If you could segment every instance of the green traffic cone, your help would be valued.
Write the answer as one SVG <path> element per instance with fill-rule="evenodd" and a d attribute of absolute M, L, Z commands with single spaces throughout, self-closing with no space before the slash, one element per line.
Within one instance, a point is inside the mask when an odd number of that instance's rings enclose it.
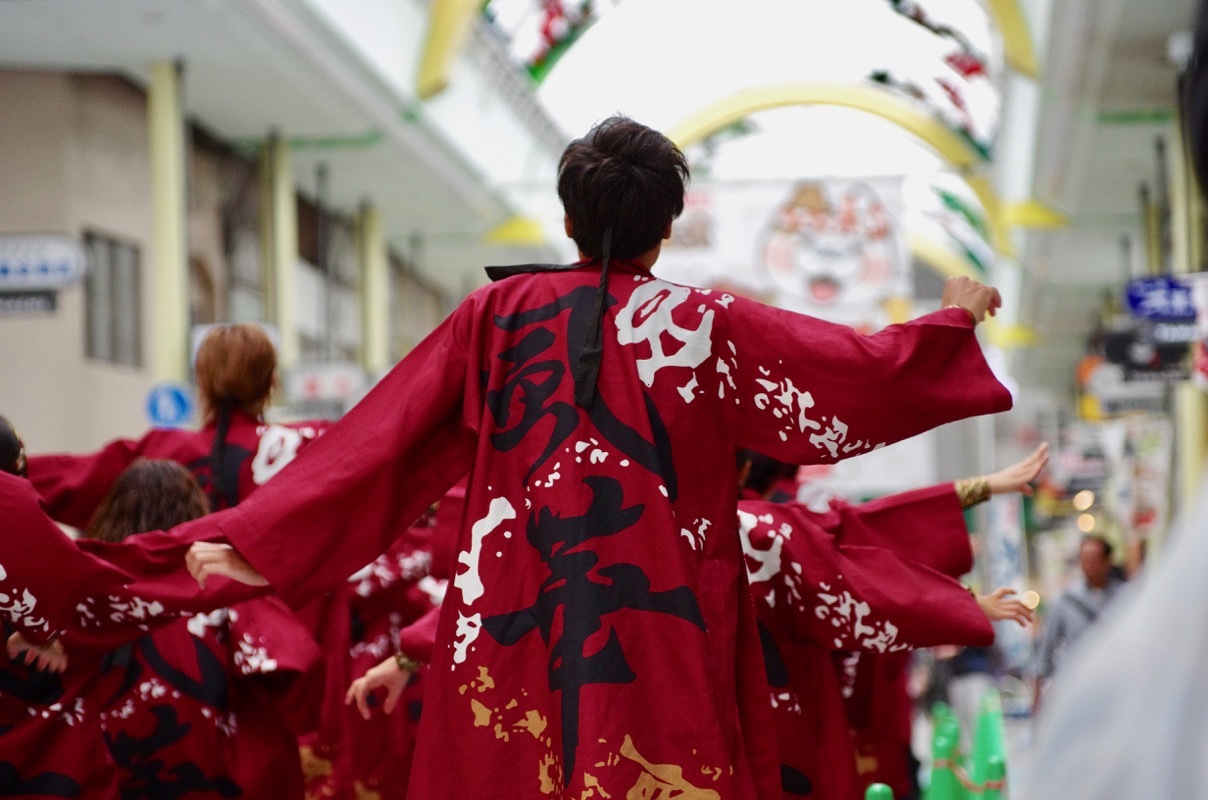
<path fill-rule="evenodd" d="M 1005 765 L 1002 759 L 996 756 L 991 756 L 988 762 L 987 773 L 987 778 L 982 796 L 986 800 L 1001 800 L 1005 792 L 1005 782 L 1006 772 Z"/>
<path fill-rule="evenodd" d="M 933 740 L 933 757 L 930 782 L 923 796 L 925 800 L 966 800 L 966 792 L 952 767 L 958 765 L 959 751 L 959 728 L 956 735 L 951 735 L 951 726 L 944 726 L 949 730 L 937 732 Z"/>
<path fill-rule="evenodd" d="M 970 771 L 972 781 L 978 785 L 984 784 L 989 778 L 988 766 L 992 758 L 996 758 L 1005 765 L 1006 760 L 1005 729 L 1000 695 L 997 689 L 989 688 L 983 696 L 974 733 Z"/>
<path fill-rule="evenodd" d="M 864 800 L 894 800 L 894 796 L 891 788 L 885 784 L 875 783 L 869 786 L 866 791 L 864 796 Z"/>

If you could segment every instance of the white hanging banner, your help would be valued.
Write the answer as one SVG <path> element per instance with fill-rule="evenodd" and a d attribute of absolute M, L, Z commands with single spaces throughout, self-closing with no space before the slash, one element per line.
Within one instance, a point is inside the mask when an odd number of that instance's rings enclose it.
<path fill-rule="evenodd" d="M 909 257 L 902 229 L 902 182 L 899 177 L 866 179 L 805 179 L 797 181 L 699 184 L 690 189 L 684 214 L 677 221 L 655 269 L 658 276 L 687 285 L 728 288 L 781 307 L 868 330 L 878 330 L 890 321 L 884 305 L 890 298 L 909 298 L 912 286 Z"/>

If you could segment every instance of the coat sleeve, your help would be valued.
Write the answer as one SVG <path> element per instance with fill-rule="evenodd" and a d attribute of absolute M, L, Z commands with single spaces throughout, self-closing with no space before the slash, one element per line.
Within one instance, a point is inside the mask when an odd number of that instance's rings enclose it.
<path fill-rule="evenodd" d="M 299 734 L 312 730 L 318 725 L 318 713 L 323 697 L 324 682 L 322 653 L 309 632 L 292 612 L 276 597 L 270 596 L 240 603 L 229 609 L 229 631 L 233 647 L 234 669 L 240 680 L 240 692 L 263 692 L 266 701 L 272 703 L 290 731 Z"/>
<path fill-rule="evenodd" d="M 468 361 L 466 341 L 470 312 L 465 304 L 395 367 L 361 402 L 273 479 L 237 507 L 173 529 L 188 538 L 190 525 L 220 532 L 259 570 L 291 607 L 298 608 L 311 598 L 342 585 L 350 575 L 385 551 L 398 536 L 471 467 L 477 439 L 463 416 Z"/>
<path fill-rule="evenodd" d="M 740 522 L 748 564 L 757 564 L 759 568 L 749 572 L 753 590 L 763 606 L 763 616 L 775 632 L 831 650 L 885 652 L 944 644 L 984 645 L 993 641 L 993 629 L 972 596 L 954 579 L 882 547 L 844 545 L 825 530 L 814 525 L 800 507 L 750 503 L 742 506 Z"/>
<path fill-rule="evenodd" d="M 738 401 L 728 408 L 736 443 L 788 463 L 828 463 L 855 456 L 959 419 L 1007 410 L 1012 403 L 1010 394 L 993 375 L 985 361 L 968 315 L 960 309 L 947 309 L 868 335 L 811 317 L 738 299 L 734 300 L 728 318 L 727 341 L 713 344 L 717 352 L 734 354 L 727 371 L 732 377 Z"/>
<path fill-rule="evenodd" d="M 836 504 L 834 510 L 839 522 L 834 533 L 843 545 L 878 547 L 887 549 L 900 556 L 954 578 L 967 574 L 973 568 L 973 555 L 964 515 L 952 483 L 944 483 L 930 487 L 887 496 L 858 505 Z"/>
<path fill-rule="evenodd" d="M 399 650 L 410 657 L 424 663 L 430 662 L 432 657 L 440 612 L 440 606 L 435 606 L 417 620 L 409 625 L 401 629 L 399 637 Z"/>
<path fill-rule="evenodd" d="M 0 483 L 0 517 L 4 522 L 4 535 L 0 537 L 0 618 L 16 627 L 32 642 L 41 643 L 61 633 L 75 621 L 77 602 L 92 594 L 103 594 L 117 591 L 131 579 L 126 572 L 78 549 L 75 544 L 43 511 L 33 488 L 26 481 L 3 474 Z"/>
<path fill-rule="evenodd" d="M 116 439 L 92 454 L 53 454 L 30 456 L 28 460 L 28 478 L 45 502 L 48 513 L 54 520 L 81 529 L 87 528 L 92 516 L 112 486 L 125 469 L 138 457 L 163 450 L 158 442 L 166 436 L 165 432 L 152 430 L 140 439 Z"/>

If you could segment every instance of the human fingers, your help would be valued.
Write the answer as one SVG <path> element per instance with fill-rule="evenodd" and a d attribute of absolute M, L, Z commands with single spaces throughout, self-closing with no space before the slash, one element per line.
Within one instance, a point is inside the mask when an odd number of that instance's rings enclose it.
<path fill-rule="evenodd" d="M 368 698 L 370 691 L 369 681 L 363 677 L 354 683 L 356 707 L 363 718 L 368 721 L 371 717 L 371 711 L 369 707 Z"/>
<path fill-rule="evenodd" d="M 386 714 L 392 714 L 401 697 L 402 693 L 410 677 L 411 673 L 405 670 L 400 670 L 397 676 L 389 682 L 387 694 L 383 707 Z"/>
<path fill-rule="evenodd" d="M 1012 618 L 1022 627 L 1027 627 L 1033 620 L 1033 612 L 1021 603 L 1017 602 L 1014 604 Z"/>
<path fill-rule="evenodd" d="M 29 647 L 28 643 L 20 632 L 15 632 L 10 635 L 6 641 L 6 653 L 10 660 L 20 662 L 24 653 Z"/>
<path fill-rule="evenodd" d="M 201 588 L 205 587 L 206 580 L 213 572 L 213 565 L 219 554 L 214 543 L 198 542 L 190 546 L 186 554 L 186 568 L 190 574 L 198 583 Z"/>
<path fill-rule="evenodd" d="M 992 287 L 986 287 L 990 289 L 991 296 L 988 305 L 987 310 L 990 315 L 995 316 L 998 309 L 1001 308 L 1003 303 L 1001 295 L 998 290 Z"/>
<path fill-rule="evenodd" d="M 191 564 L 190 572 L 203 588 L 205 579 L 211 576 L 224 576 L 248 585 L 259 586 L 267 585 L 267 580 L 236 550 L 230 545 L 217 543 L 197 542 L 192 545 L 186 558 L 187 566 Z"/>

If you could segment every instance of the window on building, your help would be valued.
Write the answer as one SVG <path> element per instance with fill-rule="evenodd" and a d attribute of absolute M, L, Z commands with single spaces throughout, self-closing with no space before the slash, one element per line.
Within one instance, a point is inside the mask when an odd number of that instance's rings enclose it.
<path fill-rule="evenodd" d="M 137 367 L 142 365 L 141 282 L 140 252 L 137 246 L 95 233 L 86 233 L 85 239 L 88 267 L 86 281 L 86 350 L 88 357 Z"/>

